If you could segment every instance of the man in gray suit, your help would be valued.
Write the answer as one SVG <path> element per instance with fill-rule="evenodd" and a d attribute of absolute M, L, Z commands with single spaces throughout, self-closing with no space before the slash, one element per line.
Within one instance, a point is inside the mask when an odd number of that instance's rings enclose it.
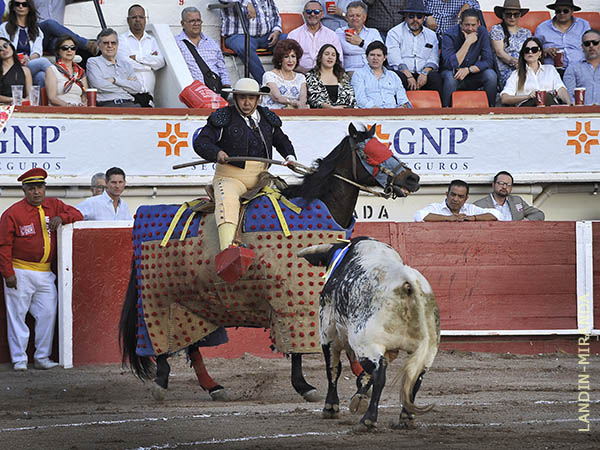
<path fill-rule="evenodd" d="M 493 192 L 489 195 L 481 199 L 477 200 L 474 204 L 482 208 L 494 208 L 499 211 L 501 216 L 499 220 L 504 221 L 518 221 L 522 220 L 543 221 L 545 217 L 544 213 L 540 210 L 527 204 L 521 197 L 509 194 L 512 192 L 513 178 L 511 174 L 505 171 L 502 171 L 495 175 L 492 186 Z"/>

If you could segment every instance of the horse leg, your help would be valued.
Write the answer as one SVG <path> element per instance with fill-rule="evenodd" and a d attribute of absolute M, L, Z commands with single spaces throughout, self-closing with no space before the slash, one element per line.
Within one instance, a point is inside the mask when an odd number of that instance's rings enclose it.
<path fill-rule="evenodd" d="M 370 360 L 364 358 L 360 360 L 361 366 L 372 376 L 373 390 L 368 409 L 362 418 L 361 418 L 359 427 L 356 431 L 370 431 L 377 426 L 378 407 L 381 394 L 385 385 L 386 377 L 386 371 L 388 363 L 387 359 L 381 355 L 377 365 L 373 364 Z"/>
<path fill-rule="evenodd" d="M 192 366 L 196 374 L 199 383 L 202 388 L 209 393 L 213 401 L 227 401 L 228 399 L 227 394 L 224 387 L 217 384 L 207 372 L 202 356 L 197 347 L 191 345 L 188 349 L 188 354 L 190 358 Z"/>
<path fill-rule="evenodd" d="M 315 387 L 307 383 L 304 377 L 302 369 L 302 354 L 296 353 L 292 353 L 292 360 L 291 377 L 292 385 L 298 394 L 299 393 L 307 402 L 315 402 L 320 401 L 320 398 Z"/>
<path fill-rule="evenodd" d="M 326 371 L 328 383 L 328 388 L 324 408 L 322 412 L 322 417 L 325 419 L 335 419 L 339 418 L 339 399 L 337 389 L 338 382 L 342 368 L 339 356 L 339 351 L 331 350 L 331 343 L 322 345 L 322 348 L 325 360 Z"/>
<path fill-rule="evenodd" d="M 363 414 L 367 411 L 369 403 L 370 391 L 372 384 L 372 377 L 365 371 L 357 360 L 350 360 L 352 372 L 356 377 L 357 392 L 352 396 L 349 408 L 350 412 L 354 414 Z"/>
<path fill-rule="evenodd" d="M 156 377 L 153 384 L 152 389 L 152 394 L 153 398 L 157 401 L 162 401 L 165 399 L 168 386 L 168 382 L 170 371 L 170 366 L 167 359 L 168 358 L 166 354 L 161 354 L 156 359 Z"/>

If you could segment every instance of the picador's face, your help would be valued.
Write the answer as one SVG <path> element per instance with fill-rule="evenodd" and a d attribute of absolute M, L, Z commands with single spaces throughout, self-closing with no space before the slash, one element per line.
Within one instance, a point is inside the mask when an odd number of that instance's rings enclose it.
<path fill-rule="evenodd" d="M 235 100 L 238 107 L 241 113 L 246 116 L 250 116 L 256 109 L 258 105 L 259 97 L 258 95 L 235 94 Z"/>

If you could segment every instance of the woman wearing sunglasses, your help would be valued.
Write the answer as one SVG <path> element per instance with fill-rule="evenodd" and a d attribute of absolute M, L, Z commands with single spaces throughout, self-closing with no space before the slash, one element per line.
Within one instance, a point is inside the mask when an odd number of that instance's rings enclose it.
<path fill-rule="evenodd" d="M 21 65 L 13 44 L 8 39 L 0 37 L 0 58 L 2 69 L 0 80 L 0 103 L 12 103 L 12 85 L 20 85 L 24 87 L 24 96 L 28 96 L 32 85 L 32 80 L 31 73 L 28 68 Z"/>
<path fill-rule="evenodd" d="M 10 0 L 8 11 L 8 20 L 0 26 L 0 37 L 4 37 L 10 40 L 15 48 L 22 65 L 26 65 L 30 69 L 33 79 L 33 83 L 40 86 L 44 86 L 45 72 L 47 68 L 51 65 L 50 61 L 42 57 L 43 53 L 42 45 L 43 43 L 43 34 L 38 25 L 37 16 L 37 11 L 32 0 Z"/>
<path fill-rule="evenodd" d="M 543 54 L 541 41 L 535 37 L 531 37 L 526 40 L 519 54 L 518 63 L 518 69 L 511 74 L 501 94 L 501 100 L 504 105 L 531 106 L 536 106 L 536 91 L 546 91 L 546 104 L 552 103 L 554 98 L 558 98 L 563 104 L 570 104 L 569 95 L 557 71 L 553 65 L 543 65 Z"/>
<path fill-rule="evenodd" d="M 71 36 L 64 36 L 57 39 L 56 44 L 56 63 L 50 66 L 46 71 L 46 88 L 49 104 L 56 106 L 79 106 L 87 104 L 85 91 L 87 90 L 88 85 L 84 69 L 74 62 L 77 47 L 75 42 Z"/>
<path fill-rule="evenodd" d="M 496 55 L 496 59 L 498 70 L 498 81 L 499 89 L 502 90 L 508 78 L 517 67 L 519 53 L 526 39 L 532 36 L 531 30 L 518 26 L 520 17 L 524 16 L 530 9 L 525 8 L 521 8 L 519 0 L 505 0 L 504 5 L 494 7 L 494 14 L 503 21 L 493 26 L 490 30 L 490 36 L 492 48 Z"/>

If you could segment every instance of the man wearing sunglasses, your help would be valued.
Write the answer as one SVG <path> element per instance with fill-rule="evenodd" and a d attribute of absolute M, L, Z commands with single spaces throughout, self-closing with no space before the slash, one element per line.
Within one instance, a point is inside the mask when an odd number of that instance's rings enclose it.
<path fill-rule="evenodd" d="M 535 207 L 526 203 L 520 196 L 511 195 L 513 183 L 513 178 L 511 174 L 505 171 L 501 171 L 495 175 L 492 185 L 492 191 L 489 195 L 474 202 L 474 205 L 486 209 L 496 209 L 500 214 L 499 221 L 519 221 L 523 220 L 534 221 L 544 221 L 545 215 L 542 211 Z"/>
<path fill-rule="evenodd" d="M 564 75 L 564 82 L 572 101 L 574 102 L 574 92 L 575 88 L 585 88 L 584 105 L 600 105 L 600 30 L 591 29 L 585 32 L 582 37 L 582 48 L 586 58 L 570 64 Z"/>
<path fill-rule="evenodd" d="M 438 68 L 439 60 L 437 35 L 431 30 L 423 27 L 426 17 L 430 15 L 425 8 L 422 0 L 410 0 L 407 7 L 402 12 L 405 20 L 391 29 L 387 35 L 386 44 L 388 51 L 388 63 L 400 77 L 406 90 L 436 90 L 441 96 L 442 83 Z"/>
<path fill-rule="evenodd" d="M 328 28 L 322 25 L 321 21 L 324 15 L 324 10 L 318 1 L 314 0 L 310 0 L 304 5 L 303 15 L 305 24 L 293 30 L 289 33 L 288 38 L 296 40 L 302 49 L 303 53 L 296 70 L 305 73 L 309 70 L 315 67 L 315 61 L 318 53 L 321 47 L 326 44 L 330 44 L 335 47 L 343 63 L 342 48 L 339 38 L 336 33 Z"/>
<path fill-rule="evenodd" d="M 581 10 L 581 7 L 573 5 L 573 0 L 556 0 L 553 4 L 547 5 L 547 8 L 555 11 L 555 15 L 552 19 L 545 21 L 538 25 L 535 32 L 535 36 L 541 40 L 543 45 L 545 59 L 543 64 L 553 64 L 559 69 L 565 70 L 570 63 L 579 61 L 585 58 L 581 48 L 581 39 L 584 32 L 590 29 L 590 25 L 588 21 L 574 16 L 573 12 Z M 563 52 L 562 59 L 562 64 L 557 65 L 554 58 L 560 50 Z M 562 76 L 562 71 L 558 71 Z"/>

